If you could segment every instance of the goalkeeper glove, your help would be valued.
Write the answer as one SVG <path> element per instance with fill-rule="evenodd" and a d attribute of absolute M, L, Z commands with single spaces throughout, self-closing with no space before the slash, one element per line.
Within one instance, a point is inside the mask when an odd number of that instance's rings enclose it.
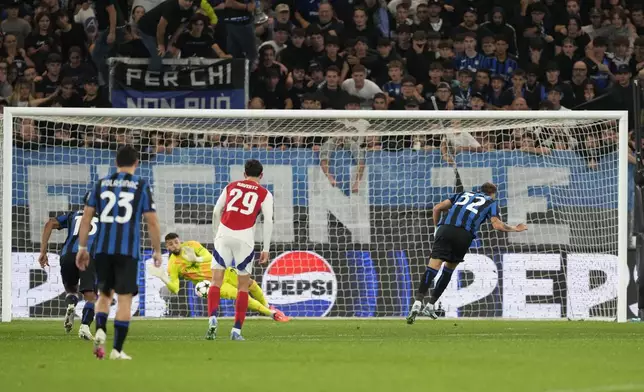
<path fill-rule="evenodd" d="M 182 248 L 182 256 L 186 261 L 190 262 L 194 262 L 198 261 L 198 259 L 193 248 L 185 246 L 183 247 Z"/>
<path fill-rule="evenodd" d="M 148 265 L 148 273 L 158 278 L 167 285 L 170 281 L 164 269 L 156 267 L 152 265 Z"/>

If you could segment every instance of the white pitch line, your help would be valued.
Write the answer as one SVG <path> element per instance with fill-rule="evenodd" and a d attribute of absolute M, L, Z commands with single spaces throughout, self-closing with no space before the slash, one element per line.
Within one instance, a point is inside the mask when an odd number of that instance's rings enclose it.
<path fill-rule="evenodd" d="M 571 389 L 564 389 L 548 390 L 545 392 L 612 392 L 635 391 L 640 391 L 644 390 L 644 384 L 626 384 L 624 385 L 614 385 L 594 387 L 589 388 Z"/>

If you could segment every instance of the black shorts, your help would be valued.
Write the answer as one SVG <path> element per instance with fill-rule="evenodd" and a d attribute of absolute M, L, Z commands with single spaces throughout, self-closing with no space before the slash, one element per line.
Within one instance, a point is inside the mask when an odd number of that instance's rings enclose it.
<path fill-rule="evenodd" d="M 468 251 L 474 238 L 474 235 L 462 227 L 457 227 L 449 225 L 441 225 L 438 230 L 435 237 L 431 253 L 430 258 L 434 259 L 438 259 L 446 262 L 459 263 L 463 261 L 465 255 Z"/>
<path fill-rule="evenodd" d="M 108 296 L 113 289 L 116 294 L 127 294 L 138 295 L 138 260 L 128 256 L 101 254 L 95 255 L 95 262 L 98 280 L 98 290 Z"/>
<path fill-rule="evenodd" d="M 70 293 L 73 292 L 96 292 L 96 274 L 95 263 L 90 257 L 90 262 L 85 271 L 80 271 L 76 265 L 76 253 L 67 253 L 60 258 L 61 274 L 62 279 L 66 292 Z"/>

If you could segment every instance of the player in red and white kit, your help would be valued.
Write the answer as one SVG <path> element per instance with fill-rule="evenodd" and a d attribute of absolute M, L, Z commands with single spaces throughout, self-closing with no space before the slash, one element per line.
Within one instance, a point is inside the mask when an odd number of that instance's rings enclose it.
<path fill-rule="evenodd" d="M 215 340 L 218 324 L 216 316 L 220 301 L 220 289 L 223 283 L 225 269 L 232 266 L 234 260 L 238 276 L 238 291 L 235 308 L 235 323 L 230 335 L 232 340 L 244 340 L 241 334 L 241 330 L 248 307 L 248 291 L 251 280 L 249 275 L 252 271 L 254 258 L 254 244 L 256 220 L 260 212 L 264 215 L 263 230 L 263 246 L 260 256 L 260 264 L 265 264 L 269 258 L 270 243 L 273 226 L 273 196 L 268 190 L 258 183 L 263 175 L 263 166 L 259 161 L 252 159 L 245 163 L 245 180 L 232 182 L 223 190 L 214 208 L 213 215 L 213 232 L 215 236 L 212 269 L 212 280 L 208 295 L 209 327 L 206 336 L 206 340 Z"/>

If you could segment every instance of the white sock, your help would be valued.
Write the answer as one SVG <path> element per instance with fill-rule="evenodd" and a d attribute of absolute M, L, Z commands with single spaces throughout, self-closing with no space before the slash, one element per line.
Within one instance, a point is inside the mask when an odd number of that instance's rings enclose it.
<path fill-rule="evenodd" d="M 236 328 L 232 328 L 231 335 L 232 333 L 236 333 L 240 335 L 241 335 L 241 329 Z"/>
<path fill-rule="evenodd" d="M 210 316 L 209 320 L 209 324 L 212 325 L 216 324 L 217 323 L 217 319 L 216 316 Z"/>

